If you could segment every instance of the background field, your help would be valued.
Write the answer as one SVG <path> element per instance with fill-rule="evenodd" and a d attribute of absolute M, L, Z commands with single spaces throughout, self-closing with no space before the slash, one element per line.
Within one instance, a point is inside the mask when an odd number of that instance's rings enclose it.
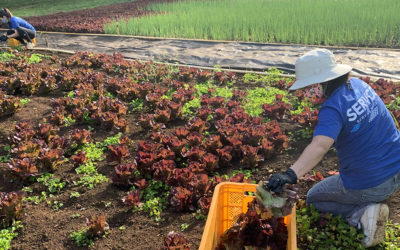
<path fill-rule="evenodd" d="M 340 0 L 332 1 L 310 0 L 276 0 L 272 1 L 260 0 L 236 0 L 202 1 L 189 0 L 168 4 L 154 4 L 147 6 L 148 10 L 160 12 L 164 14 L 154 15 L 106 24 L 104 29 L 106 33 L 117 33 L 117 26 L 120 34 L 151 36 L 206 39 L 288 43 L 305 44 L 366 46 L 389 47 L 399 47 L 400 33 L 400 0 Z"/>
<path fill-rule="evenodd" d="M 2 8 L 5 7 L 9 8 L 14 15 L 22 17 L 33 16 L 37 16 L 50 14 L 60 12 L 66 12 L 76 10 L 91 8 L 118 3 L 130 2 L 133 0 L 92 0 L 88 1 L 76 0 L 27 0 L 6 0 L 2 2 Z"/>

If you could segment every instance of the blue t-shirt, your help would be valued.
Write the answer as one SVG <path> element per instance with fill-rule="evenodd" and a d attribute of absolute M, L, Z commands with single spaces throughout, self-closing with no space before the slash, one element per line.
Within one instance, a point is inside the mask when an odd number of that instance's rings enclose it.
<path fill-rule="evenodd" d="M 393 119 L 391 115 L 380 98 L 370 86 L 364 82 L 355 78 L 351 78 L 350 83 L 352 90 L 345 84 L 336 89 L 332 94 L 324 103 L 319 111 L 318 124 L 313 135 L 323 135 L 334 139 L 340 166 L 339 172 L 345 188 L 356 189 L 364 189 L 374 187 L 382 183 L 395 174 L 400 171 L 400 133 L 397 129 Z"/>
<path fill-rule="evenodd" d="M 10 20 L 9 28 L 14 29 L 18 29 L 16 28 L 21 27 L 26 28 L 31 30 L 36 31 L 33 26 L 23 19 L 18 17 L 13 16 Z"/>

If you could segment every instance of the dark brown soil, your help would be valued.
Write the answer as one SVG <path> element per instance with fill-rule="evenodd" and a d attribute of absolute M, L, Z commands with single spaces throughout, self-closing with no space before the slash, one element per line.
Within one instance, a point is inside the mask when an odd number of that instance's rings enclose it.
<path fill-rule="evenodd" d="M 103 183 L 90 190 L 80 187 L 68 186 L 59 194 L 49 200 L 62 202 L 64 205 L 59 211 L 55 211 L 44 202 L 38 205 L 26 204 L 26 216 L 23 221 L 24 226 L 19 235 L 12 243 L 13 249 L 80 249 L 69 238 L 70 232 L 80 230 L 85 224 L 85 218 L 100 214 L 105 215 L 110 227 L 109 235 L 95 241 L 95 249 L 159 249 L 162 245 L 162 239 L 169 231 L 180 231 L 181 225 L 185 223 L 189 225 L 183 233 L 190 242 L 193 250 L 199 246 L 205 221 L 196 219 L 191 213 L 176 213 L 167 211 L 161 216 L 166 220 L 159 223 L 145 213 L 133 213 L 122 207 L 121 198 L 127 191 L 120 189 L 109 183 Z M 32 97 L 28 105 L 14 115 L 0 122 L 0 146 L 6 145 L 6 138 L 12 128 L 13 123 L 24 120 L 39 121 L 50 113 L 49 97 Z M 270 173 L 283 170 L 293 163 L 307 144 L 305 141 L 291 143 L 291 149 L 260 166 L 253 177 L 256 181 L 266 178 Z M 321 172 L 324 176 L 328 176 L 328 171 L 337 169 L 337 159 L 334 152 L 329 152 L 323 160 L 314 170 Z M 1 167 L 0 191 L 10 191 L 23 187 L 16 182 L 12 182 L 6 171 L 7 165 L 2 162 Z M 390 208 L 390 219 L 396 222 L 400 222 L 400 191 L 386 201 Z M 73 168 L 71 164 L 66 164 L 62 168 L 56 171 L 55 175 L 68 182 L 73 178 Z M 132 139 L 140 139 L 145 133 L 135 125 L 135 115 L 129 115 L 131 127 L 129 135 Z M 300 185 L 300 196 L 304 199 L 307 191 L 313 184 L 302 181 Z M 103 162 L 99 167 L 99 171 L 108 176 L 112 171 L 113 167 Z M 78 198 L 70 198 L 70 192 L 79 191 L 82 195 Z M 36 192 L 41 192 L 40 187 L 38 183 L 30 185 Z M 101 139 L 109 135 L 103 133 L 95 135 L 95 139 Z M 293 129 L 294 124 L 281 124 L 284 128 Z"/>

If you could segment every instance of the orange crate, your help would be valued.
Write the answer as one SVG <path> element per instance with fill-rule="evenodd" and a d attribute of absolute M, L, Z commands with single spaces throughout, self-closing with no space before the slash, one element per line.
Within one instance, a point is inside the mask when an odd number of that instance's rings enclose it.
<path fill-rule="evenodd" d="M 221 235 L 236 222 L 239 214 L 247 212 L 247 203 L 251 201 L 256 197 L 248 195 L 248 192 L 256 192 L 257 184 L 238 183 L 228 182 L 224 182 L 217 185 L 215 189 L 207 220 L 200 245 L 199 250 L 214 250 L 220 240 Z M 287 250 L 297 250 L 296 235 L 296 211 L 294 206 L 290 215 L 285 216 L 284 220 L 287 225 L 288 231 L 288 237 Z"/>

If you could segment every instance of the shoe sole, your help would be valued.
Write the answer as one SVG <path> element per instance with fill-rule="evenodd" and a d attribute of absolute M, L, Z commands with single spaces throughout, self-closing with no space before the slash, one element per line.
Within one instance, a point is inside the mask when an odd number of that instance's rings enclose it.
<path fill-rule="evenodd" d="M 377 244 L 383 241 L 385 237 L 385 229 L 386 223 L 388 219 L 389 211 L 388 206 L 385 204 L 381 204 L 380 208 L 379 215 L 377 222 L 377 230 L 376 230 L 374 238 L 378 240 L 379 239 L 380 241 L 375 244 Z"/>
<path fill-rule="evenodd" d="M 371 244 L 365 245 L 363 246 L 365 247 L 371 247 L 375 246 L 383 241 L 385 237 L 385 228 L 387 220 L 388 220 L 389 210 L 388 206 L 385 204 L 380 204 L 378 218 L 376 224 L 377 225 L 373 240 L 372 242 L 368 242 Z"/>

